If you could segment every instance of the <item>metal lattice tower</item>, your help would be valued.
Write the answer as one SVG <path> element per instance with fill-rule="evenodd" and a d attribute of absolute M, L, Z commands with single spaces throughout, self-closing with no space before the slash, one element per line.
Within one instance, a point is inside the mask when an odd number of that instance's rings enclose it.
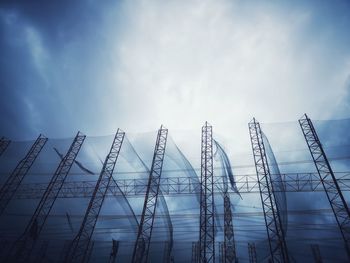
<path fill-rule="evenodd" d="M 27 174 L 29 170 L 38 156 L 48 139 L 40 134 L 26 155 L 18 164 L 8 178 L 4 184 L 0 191 L 0 215 L 2 215 L 5 209 L 11 200 L 26 174 Z"/>
<path fill-rule="evenodd" d="M 112 248 L 109 259 L 109 263 L 115 263 L 116 261 L 117 256 L 119 248 L 119 241 L 113 239 L 112 242 Z"/>
<path fill-rule="evenodd" d="M 255 243 L 248 243 L 248 250 L 249 262 L 252 263 L 257 263 L 257 257 Z"/>
<path fill-rule="evenodd" d="M 160 185 L 160 181 L 162 170 L 165 151 L 167 139 L 168 130 L 162 127 L 158 131 L 158 133 L 151 168 L 142 214 L 134 249 L 133 254 L 132 263 L 147 263 L 149 254 L 149 250 L 151 239 L 156 208 L 157 204 L 158 196 Z"/>
<path fill-rule="evenodd" d="M 272 262 L 282 262 L 286 263 L 289 262 L 288 250 L 286 244 L 285 237 L 274 192 L 271 175 L 269 167 L 261 130 L 260 125 L 254 118 L 248 125 L 249 129 L 251 142 L 255 165 L 263 210 L 269 244 L 270 254 Z"/>
<path fill-rule="evenodd" d="M 5 138 L 6 137 L 1 137 L 0 140 L 0 156 L 2 155 L 9 145 L 11 141 Z"/>
<path fill-rule="evenodd" d="M 113 173 L 120 151 L 122 144 L 124 139 L 125 133 L 118 129 L 113 141 L 110 151 L 105 160 L 101 171 L 87 209 L 82 223 L 79 231 L 72 243 L 72 246 L 70 252 L 67 256 L 66 262 L 86 262 L 86 258 L 88 250 L 92 235 L 104 201 L 108 188 L 110 184 Z"/>
<path fill-rule="evenodd" d="M 333 171 L 328 160 L 318 136 L 312 122 L 310 118 L 305 114 L 300 120 L 299 118 L 299 123 L 312 157 L 323 186 L 341 232 L 342 237 L 344 241 L 346 250 L 349 258 L 350 258 L 350 212 L 347 204 L 338 183 Z"/>
<path fill-rule="evenodd" d="M 52 178 L 48 186 L 26 228 L 24 232 L 21 236 L 15 243 L 13 247 L 10 252 L 10 262 L 14 256 L 17 262 L 27 262 L 30 256 L 32 250 L 40 234 L 50 212 L 54 204 L 66 178 L 84 141 L 86 136 L 79 132 L 78 132 L 76 136 L 67 153 L 61 161 Z M 13 252 L 15 253 L 13 256 Z"/>
<path fill-rule="evenodd" d="M 192 242 L 192 250 L 191 259 L 191 263 L 198 263 L 199 261 L 199 249 L 198 242 Z"/>
<path fill-rule="evenodd" d="M 322 263 L 322 259 L 319 247 L 317 244 L 311 244 L 311 248 L 314 260 L 315 263 Z"/>
<path fill-rule="evenodd" d="M 201 184 L 200 207 L 200 227 L 199 250 L 199 261 L 202 263 L 215 263 L 215 247 L 214 214 L 214 191 L 213 168 L 213 149 L 212 126 L 209 126 L 207 122 L 202 128 L 201 151 Z"/>

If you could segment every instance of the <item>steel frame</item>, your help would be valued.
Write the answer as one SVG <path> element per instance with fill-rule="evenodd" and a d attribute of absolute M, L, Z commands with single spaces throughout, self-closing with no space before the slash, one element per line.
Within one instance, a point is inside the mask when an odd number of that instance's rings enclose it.
<path fill-rule="evenodd" d="M 214 214 L 214 189 L 213 166 L 213 148 L 212 127 L 206 122 L 202 128 L 201 151 L 201 183 L 200 206 L 200 226 L 199 249 L 199 262 L 204 263 L 215 263 L 215 247 Z"/>
<path fill-rule="evenodd" d="M 119 241 L 113 239 L 112 242 L 112 247 L 109 259 L 109 263 L 114 263 L 116 262 L 117 254 L 118 256 L 119 245 Z"/>
<path fill-rule="evenodd" d="M 168 131 L 162 125 L 158 131 L 158 133 L 151 168 L 148 182 L 147 187 L 141 219 L 139 226 L 137 237 L 134 248 L 132 260 L 133 263 L 148 263 L 149 251 L 152 234 L 154 219 L 160 185 L 160 180 L 162 172 L 163 162 L 165 153 Z"/>
<path fill-rule="evenodd" d="M 86 258 L 89 246 L 94 229 L 97 221 L 108 189 L 110 184 L 113 173 L 122 145 L 124 139 L 125 133 L 118 129 L 109 152 L 105 160 L 94 190 L 93 194 L 91 198 L 82 223 L 80 227 L 79 231 L 72 243 L 70 252 L 67 256 L 66 262 L 86 262 Z"/>
<path fill-rule="evenodd" d="M 5 138 L 6 137 L 1 137 L 0 140 L 0 157 L 3 154 L 11 142 L 12 141 Z"/>
<path fill-rule="evenodd" d="M 18 164 L 13 171 L 9 176 L 6 181 L 3 185 L 0 191 L 0 216 L 2 215 L 6 208 L 9 203 L 15 194 L 21 183 L 24 178 L 33 164 L 46 143 L 48 139 L 40 134 L 29 150 L 26 155 Z"/>
<path fill-rule="evenodd" d="M 67 153 L 61 161 L 41 199 L 24 232 L 16 242 L 10 252 L 9 260 L 13 262 L 13 256 L 17 262 L 25 262 L 29 260 L 31 252 L 40 234 L 48 216 L 56 200 L 65 180 L 86 137 L 86 136 L 78 132 Z"/>
<path fill-rule="evenodd" d="M 326 155 L 316 131 L 310 118 L 305 114 L 299 121 L 300 126 L 309 149 L 311 155 L 328 199 L 336 220 L 342 236 L 349 259 L 350 259 L 350 212 L 348 206 L 329 162 Z"/>
<path fill-rule="evenodd" d="M 248 124 L 252 148 L 256 170 L 262 205 L 268 238 L 269 243 L 270 255 L 272 262 L 283 262 L 285 263 L 289 262 L 288 250 L 286 244 L 284 231 L 282 227 L 281 219 L 279 214 L 279 210 L 277 205 L 269 167 L 261 129 L 259 123 L 254 119 Z"/>
<path fill-rule="evenodd" d="M 191 259 L 191 263 L 199 263 L 199 243 L 197 240 L 196 242 L 192 242 L 192 250 Z"/>
<path fill-rule="evenodd" d="M 252 263 L 257 263 L 257 257 L 255 243 L 248 243 L 248 250 L 249 262 Z"/>
<path fill-rule="evenodd" d="M 311 248 L 314 260 L 315 263 L 322 263 L 322 259 L 320 251 L 319 246 L 318 244 L 311 244 L 310 246 Z"/>

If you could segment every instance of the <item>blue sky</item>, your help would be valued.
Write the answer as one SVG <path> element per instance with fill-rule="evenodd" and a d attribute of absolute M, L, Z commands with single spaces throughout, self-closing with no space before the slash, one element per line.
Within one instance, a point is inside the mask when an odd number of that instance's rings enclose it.
<path fill-rule="evenodd" d="M 292 1 L 250 1 L 206 0 L 199 1 L 1 1 L 0 6 L 0 88 L 1 134 L 14 139 L 32 139 L 41 131 L 50 137 L 62 137 L 73 136 L 78 129 L 90 135 L 112 134 L 120 127 L 127 131 L 142 131 L 155 130 L 162 123 L 171 129 L 197 129 L 208 119 L 220 133 L 227 135 L 240 128 L 247 134 L 246 124 L 254 115 L 262 122 L 274 122 L 296 120 L 306 111 L 315 119 L 349 118 L 350 60 L 350 33 L 350 5 L 348 1 Z"/>

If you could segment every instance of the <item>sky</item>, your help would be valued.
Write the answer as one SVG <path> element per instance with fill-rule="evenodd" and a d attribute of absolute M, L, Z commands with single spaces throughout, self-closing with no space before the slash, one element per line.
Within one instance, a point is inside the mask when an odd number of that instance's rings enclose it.
<path fill-rule="evenodd" d="M 30 140 L 42 133 L 51 138 L 70 138 L 66 140 L 53 141 L 48 151 L 59 161 L 52 149 L 53 145 L 63 152 L 78 130 L 90 136 L 112 135 L 119 128 L 142 139 L 132 141 L 137 151 L 142 153 L 147 144 L 147 153 L 152 152 L 156 129 L 163 123 L 175 135 L 175 142 L 190 160 L 199 162 L 200 127 L 208 120 L 213 126 L 215 139 L 219 138 L 229 155 L 235 174 L 243 174 L 245 164 L 250 164 L 247 170 L 253 171 L 247 124 L 254 116 L 260 121 L 276 155 L 277 162 L 300 161 L 311 158 L 296 122 L 305 112 L 314 120 L 346 119 L 338 122 L 315 122 L 328 153 L 337 160 L 331 163 L 340 171 L 348 171 L 349 163 L 350 91 L 350 1 L 245 1 L 226 0 L 132 1 L 66 1 L 14 1 L 0 0 L 0 135 L 15 140 Z M 316 203 L 311 201 L 315 194 L 296 195 L 288 193 L 288 207 L 295 210 L 302 208 L 311 211 L 326 202 L 321 198 Z M 314 171 L 311 163 L 304 165 L 280 165 L 281 172 Z M 89 168 L 92 149 L 87 149 L 78 160 Z M 256 195 L 242 200 L 239 208 L 259 202 Z M 291 215 L 291 227 L 303 225 L 303 218 Z M 335 220 L 316 215 L 311 221 L 323 220 L 326 224 Z M 244 240 L 250 232 L 238 229 L 238 236 Z M 290 239 L 296 238 L 304 229 L 290 233 Z M 175 211 L 177 202 L 168 202 L 169 207 Z M 111 137 L 90 138 L 100 142 Z M 331 254 L 333 248 L 330 244 L 326 253 Z M 148 165 L 151 157 L 144 157 Z M 337 232 L 332 229 L 324 235 Z M 304 202 L 305 196 L 310 197 L 308 202 Z"/>
<path fill-rule="evenodd" d="M 350 26 L 350 5 L 348 1 L 292 1 L 234 1 L 230 0 L 176 1 L 48 1 L 2 1 L 0 5 L 0 80 L 1 94 L 0 101 L 1 135 L 18 140 L 34 139 L 40 132 L 53 138 L 72 137 L 79 129 L 88 135 L 113 134 L 118 127 L 128 132 L 139 132 L 155 130 L 162 124 L 171 129 L 189 129 L 198 130 L 207 119 L 219 133 L 228 136 L 240 129 L 247 133 L 246 123 L 254 116 L 262 122 L 296 121 L 305 111 L 314 119 L 335 119 L 349 117 L 350 61 L 350 36 L 347 31 Z"/>

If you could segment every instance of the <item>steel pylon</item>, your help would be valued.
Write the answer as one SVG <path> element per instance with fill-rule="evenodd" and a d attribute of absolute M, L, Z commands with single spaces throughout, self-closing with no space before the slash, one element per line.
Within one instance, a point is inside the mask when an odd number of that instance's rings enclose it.
<path fill-rule="evenodd" d="M 248 243 L 248 250 L 249 262 L 252 263 L 257 263 L 257 257 L 255 243 Z"/>
<path fill-rule="evenodd" d="M 22 181 L 35 161 L 48 139 L 44 136 L 40 134 L 27 153 L 25 157 L 21 160 L 7 179 L 0 191 L 0 215 L 2 215 L 5 209 L 15 194 Z"/>
<path fill-rule="evenodd" d="M 134 248 L 132 260 L 133 263 L 147 263 L 149 255 L 149 251 L 156 209 L 160 184 L 160 180 L 162 172 L 163 162 L 165 153 L 168 131 L 167 129 L 161 126 L 158 132 L 149 178 L 146 193 L 141 219 L 138 231 L 137 237 Z"/>
<path fill-rule="evenodd" d="M 54 204 L 66 178 L 84 141 L 86 136 L 78 132 L 67 153 L 61 161 L 43 195 L 25 230 L 18 240 L 14 243 L 7 260 L 11 262 L 15 259 L 18 262 L 25 262 L 29 261 L 31 252 L 39 236 L 50 212 Z"/>
<path fill-rule="evenodd" d="M 7 148 L 11 142 L 11 140 L 4 138 L 6 137 L 1 137 L 0 140 L 0 156 L 2 155 Z"/>
<path fill-rule="evenodd" d="M 200 226 L 199 249 L 199 263 L 215 263 L 215 247 L 214 214 L 214 191 L 213 168 L 213 148 L 212 127 L 206 122 L 202 128 L 201 151 L 201 183 L 200 206 Z"/>
<path fill-rule="evenodd" d="M 110 184 L 113 173 L 122 145 L 124 139 L 125 133 L 118 129 L 109 152 L 105 160 L 94 190 L 93 194 L 91 198 L 82 223 L 78 233 L 74 239 L 72 243 L 71 249 L 67 255 L 66 262 L 87 262 L 87 256 L 89 247 L 91 242 L 91 238 L 103 204 L 106 194 Z"/>
<path fill-rule="evenodd" d="M 305 114 L 299 121 L 300 126 L 307 144 L 315 165 L 324 189 L 332 209 L 339 228 L 344 242 L 348 257 L 350 260 L 350 212 L 348 206 L 332 169 L 317 133 L 310 118 Z"/>
<path fill-rule="evenodd" d="M 248 124 L 251 142 L 255 165 L 263 210 L 269 244 L 270 258 L 272 262 L 282 262 L 286 263 L 289 262 L 288 250 L 285 239 L 285 234 L 282 225 L 278 207 L 274 193 L 274 189 L 268 162 L 260 125 L 254 117 L 253 120 Z"/>

